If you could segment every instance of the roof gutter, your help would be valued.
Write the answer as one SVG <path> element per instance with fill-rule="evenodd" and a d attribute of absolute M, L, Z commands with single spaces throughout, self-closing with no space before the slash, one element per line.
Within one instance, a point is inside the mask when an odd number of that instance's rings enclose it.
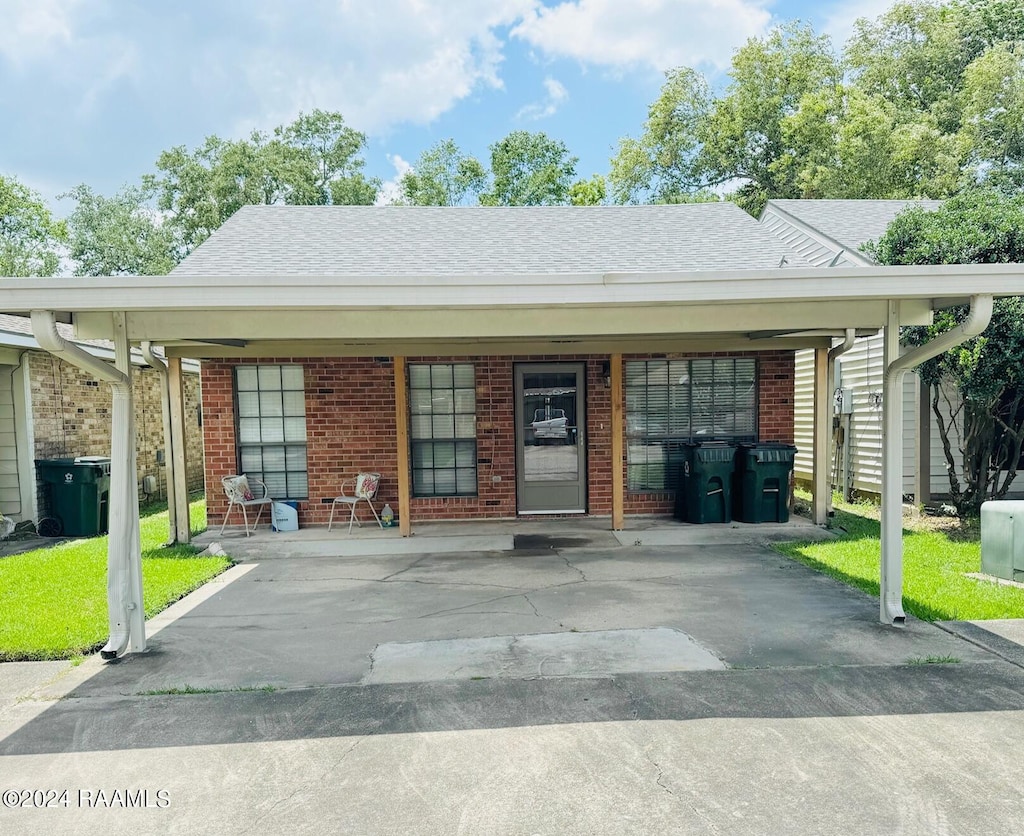
<path fill-rule="evenodd" d="M 971 297 L 969 314 L 961 324 L 931 341 L 895 358 L 887 365 L 884 378 L 883 411 L 883 440 L 881 548 L 880 617 L 882 624 L 901 626 L 906 622 L 902 604 L 902 447 L 903 377 L 907 371 L 983 332 L 990 322 L 993 310 L 993 295 L 976 295 Z M 898 302 L 891 302 L 885 340 L 891 348 L 887 355 L 898 354 Z"/>
<path fill-rule="evenodd" d="M 42 348 L 110 385 L 112 390 L 114 423 L 112 434 L 110 517 L 112 529 L 108 538 L 108 575 L 107 584 L 109 639 L 101 651 L 102 658 L 112 659 L 124 652 L 131 637 L 131 610 L 138 606 L 130 592 L 132 583 L 128 539 L 124 532 L 114 529 L 114 521 L 125 508 L 127 493 L 127 482 L 136 478 L 131 465 L 133 460 L 127 439 L 130 432 L 131 382 L 128 375 L 59 336 L 54 312 L 47 310 L 31 310 L 32 333 Z M 120 432 L 118 422 L 126 419 L 128 432 Z"/>
<path fill-rule="evenodd" d="M 33 335 L 40 346 L 45 350 L 88 372 L 95 377 L 114 386 L 129 386 L 128 377 L 105 361 L 87 352 L 79 346 L 65 339 L 58 333 L 56 320 L 53 311 L 32 310 L 31 315 Z"/>

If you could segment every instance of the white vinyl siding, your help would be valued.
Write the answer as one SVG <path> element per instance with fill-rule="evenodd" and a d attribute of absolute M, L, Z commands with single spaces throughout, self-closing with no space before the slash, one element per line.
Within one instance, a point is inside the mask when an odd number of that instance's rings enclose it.
<path fill-rule="evenodd" d="M 22 512 L 21 489 L 18 468 L 18 456 L 13 389 L 13 377 L 14 367 L 7 365 L 0 365 L 0 512 L 15 519 L 20 519 Z"/>
<path fill-rule="evenodd" d="M 852 392 L 853 404 L 848 441 L 850 445 L 850 465 L 853 476 L 852 487 L 856 490 L 871 493 L 881 493 L 882 440 L 883 340 L 881 335 L 858 339 L 853 349 L 837 358 L 836 385 Z M 797 351 L 794 400 L 796 443 L 799 449 L 795 470 L 798 479 L 812 479 L 813 454 L 813 350 Z M 917 412 L 919 408 L 919 378 L 911 371 L 904 377 L 903 412 L 903 493 L 913 494 L 917 444 Z M 929 410 L 931 421 L 931 490 L 933 494 L 948 494 L 946 465 L 934 417 Z M 829 467 L 833 468 L 833 458 L 830 454 Z"/>
<path fill-rule="evenodd" d="M 814 426 L 813 417 L 813 400 L 814 349 L 795 351 L 794 406 L 794 442 L 797 449 L 794 467 L 795 478 L 810 481 L 813 477 Z"/>

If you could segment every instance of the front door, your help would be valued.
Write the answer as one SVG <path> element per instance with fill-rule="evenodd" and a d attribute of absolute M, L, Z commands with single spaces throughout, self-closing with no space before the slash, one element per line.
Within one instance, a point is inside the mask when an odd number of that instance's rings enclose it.
<path fill-rule="evenodd" d="M 564 364 L 545 363 L 541 364 L 518 364 L 515 368 L 515 389 L 518 511 L 522 513 L 583 513 L 586 509 L 586 471 L 584 426 L 585 384 L 585 366 L 581 363 Z"/>

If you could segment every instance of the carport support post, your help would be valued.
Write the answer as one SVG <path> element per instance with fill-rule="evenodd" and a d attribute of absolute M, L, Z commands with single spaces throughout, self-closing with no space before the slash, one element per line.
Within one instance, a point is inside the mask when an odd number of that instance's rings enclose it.
<path fill-rule="evenodd" d="M 902 420 L 903 402 L 902 373 L 892 374 L 892 364 L 900 357 L 899 336 L 899 302 L 891 299 L 888 303 L 887 317 L 883 340 L 883 364 L 885 371 L 883 395 L 883 435 L 880 584 L 880 623 L 887 625 L 902 626 L 905 622 L 905 614 L 902 605 L 903 569 L 902 513 L 903 429 Z"/>
<path fill-rule="evenodd" d="M 399 529 L 402 536 L 407 537 L 411 535 L 410 464 L 407 387 L 405 357 L 394 357 L 394 378 L 397 442 L 397 468 L 396 479 L 398 486 L 398 503 Z"/>
<path fill-rule="evenodd" d="M 112 387 L 112 420 L 108 555 L 108 597 L 112 618 L 122 603 L 127 611 L 130 652 L 141 652 L 146 649 L 145 618 L 143 600 L 135 428 L 131 362 L 125 313 L 115 312 L 112 316 L 114 330 L 115 368 L 126 376 L 128 384 Z"/>
<path fill-rule="evenodd" d="M 612 530 L 618 531 L 624 529 L 623 438 L 624 431 L 623 388 L 623 373 L 622 355 L 618 353 L 610 355 L 611 415 L 611 426 L 612 522 Z"/>
<path fill-rule="evenodd" d="M 829 353 L 827 348 L 815 348 L 814 353 L 814 431 L 812 502 L 812 520 L 815 524 L 824 525 L 827 520 L 828 501 L 830 490 L 829 470 L 831 417 L 831 394 L 828 390 Z"/>
<path fill-rule="evenodd" d="M 187 455 L 184 425 L 184 400 L 182 362 L 180 357 L 171 357 L 167 360 L 171 441 L 171 454 L 168 460 L 173 486 L 175 509 L 174 515 L 176 540 L 180 543 L 188 543 L 191 537 L 187 485 Z"/>

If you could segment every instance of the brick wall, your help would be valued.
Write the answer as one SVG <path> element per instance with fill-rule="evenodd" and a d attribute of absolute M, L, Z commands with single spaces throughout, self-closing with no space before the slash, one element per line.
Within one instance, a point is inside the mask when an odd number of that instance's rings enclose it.
<path fill-rule="evenodd" d="M 79 456 L 110 456 L 111 446 L 112 395 L 109 385 L 96 380 L 79 368 L 44 352 L 30 352 L 27 357 L 32 393 L 32 409 L 35 459 L 69 458 Z M 138 475 L 140 481 L 148 474 L 157 478 L 157 496 L 166 497 L 164 464 L 157 464 L 157 451 L 164 449 L 160 379 L 157 370 L 137 366 L 133 368 Z M 185 424 L 187 448 L 187 479 L 190 490 L 201 490 L 203 486 L 203 441 L 198 419 L 200 396 L 200 375 L 185 374 Z M 46 512 L 40 484 L 40 513 Z"/>
<path fill-rule="evenodd" d="M 299 502 L 299 525 L 327 524 L 331 500 L 338 492 L 341 481 L 364 469 L 382 472 L 378 508 L 387 502 L 398 512 L 396 435 L 392 361 L 367 358 L 266 358 L 259 363 L 300 363 L 305 372 L 309 500 Z M 603 382 L 602 367 L 608 358 L 565 355 L 479 358 L 409 357 L 408 362 L 471 362 L 475 365 L 477 420 L 478 496 L 412 499 L 412 520 L 515 517 L 516 511 L 515 433 L 513 399 L 515 362 L 584 362 L 586 367 L 587 399 L 584 415 L 587 443 L 588 513 L 595 515 L 611 515 L 611 398 Z M 208 518 L 211 525 L 220 523 L 228 505 L 219 486 L 221 477 L 237 472 L 233 385 L 234 359 L 203 362 L 204 432 Z M 792 441 L 793 352 L 694 354 L 686 357 L 753 356 L 759 357 L 759 433 L 762 440 Z M 674 498 L 671 493 L 626 493 L 625 511 L 632 514 L 671 513 Z M 360 519 L 373 519 L 364 505 L 359 508 Z"/>

